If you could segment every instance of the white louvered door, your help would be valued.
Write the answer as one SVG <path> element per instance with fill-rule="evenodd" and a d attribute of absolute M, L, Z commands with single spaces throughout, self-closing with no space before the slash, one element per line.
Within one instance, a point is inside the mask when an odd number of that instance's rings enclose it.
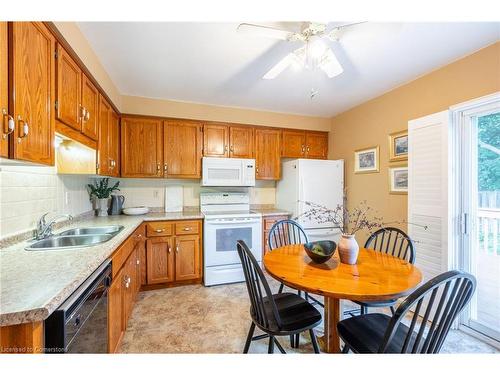
<path fill-rule="evenodd" d="M 424 282 L 448 270 L 451 263 L 451 253 L 447 247 L 452 243 L 449 239 L 452 219 L 449 213 L 450 196 L 449 191 L 449 185 L 451 173 L 450 152 L 450 111 L 445 111 L 409 121 L 408 128 L 409 156 L 408 155 L 409 180 L 408 207 L 409 235 L 415 241 L 416 253 L 416 266 L 422 271 Z M 421 226 L 427 226 L 426 230 Z"/>

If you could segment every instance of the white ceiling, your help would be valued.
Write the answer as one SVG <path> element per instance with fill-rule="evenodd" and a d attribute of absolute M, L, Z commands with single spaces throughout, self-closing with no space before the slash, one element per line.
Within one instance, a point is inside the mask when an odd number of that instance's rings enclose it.
<path fill-rule="evenodd" d="M 286 71 L 274 80 L 260 79 L 278 60 L 301 45 L 296 42 L 275 41 L 236 32 L 237 23 L 194 23 L 182 22 L 150 23 L 128 22 L 82 22 L 79 26 L 119 90 L 121 94 L 229 106 L 242 107 L 290 113 L 330 117 L 483 47 L 500 39 L 500 23 L 365 23 L 345 29 L 340 42 L 328 42 L 345 70 L 342 75 L 329 79 L 320 71 Z M 309 98 L 312 87 L 320 93 L 313 99 Z M 282 24 L 289 28 L 298 28 L 296 23 Z"/>

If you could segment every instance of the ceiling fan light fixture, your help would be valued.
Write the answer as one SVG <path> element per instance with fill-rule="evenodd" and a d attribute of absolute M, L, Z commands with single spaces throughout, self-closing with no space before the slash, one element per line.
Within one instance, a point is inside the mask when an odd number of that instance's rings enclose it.
<path fill-rule="evenodd" d="M 332 78 L 339 75 L 343 73 L 343 69 L 341 65 L 332 50 L 328 49 L 322 59 L 318 67 L 323 70 L 328 77 L 328 78 Z"/>

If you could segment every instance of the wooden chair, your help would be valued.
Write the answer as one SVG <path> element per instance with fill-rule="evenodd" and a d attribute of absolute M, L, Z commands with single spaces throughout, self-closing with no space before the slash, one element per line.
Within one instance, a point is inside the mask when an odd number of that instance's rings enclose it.
<path fill-rule="evenodd" d="M 276 336 L 294 336 L 308 329 L 315 354 L 319 352 L 319 348 L 313 328 L 320 324 L 322 319 L 319 311 L 303 298 L 293 293 L 284 293 L 272 294 L 266 279 L 257 261 L 244 241 L 240 240 L 237 243 L 237 249 L 243 268 L 247 289 L 251 304 L 250 314 L 252 321 L 246 341 L 243 353 L 248 353 L 251 342 L 263 338 L 269 338 L 268 353 L 273 353 L 275 344 L 282 354 L 286 352 L 276 339 Z M 256 326 L 266 334 L 253 337 Z"/>
<path fill-rule="evenodd" d="M 385 227 L 387 228 L 382 228 L 370 235 L 366 242 L 364 248 L 371 249 L 378 251 L 406 260 L 413 265 L 415 261 L 415 255 L 414 244 L 408 235 L 400 229 L 392 227 Z M 394 314 L 395 311 L 394 306 L 398 299 L 390 299 L 392 300 L 378 301 L 352 301 L 361 306 L 361 314 L 366 314 L 369 307 L 390 307 L 392 313 Z"/>
<path fill-rule="evenodd" d="M 350 350 L 356 353 L 438 353 L 444 342 L 453 323 L 464 308 L 470 301 L 475 290 L 476 282 L 474 276 L 460 271 L 448 271 L 432 279 L 413 292 L 397 309 L 392 317 L 384 314 L 376 313 L 361 315 L 340 321 L 337 326 L 339 335 L 345 344 L 342 352 L 346 353 Z"/>

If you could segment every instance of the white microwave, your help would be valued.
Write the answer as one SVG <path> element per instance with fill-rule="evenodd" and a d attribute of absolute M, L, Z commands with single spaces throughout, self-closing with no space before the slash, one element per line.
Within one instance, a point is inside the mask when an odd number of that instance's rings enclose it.
<path fill-rule="evenodd" d="M 202 186 L 255 186 L 255 159 L 225 158 L 203 157 L 202 164 Z"/>

